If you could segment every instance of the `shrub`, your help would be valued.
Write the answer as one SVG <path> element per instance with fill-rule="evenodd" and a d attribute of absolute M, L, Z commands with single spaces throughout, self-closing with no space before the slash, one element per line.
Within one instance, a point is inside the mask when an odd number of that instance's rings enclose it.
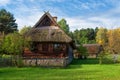
<path fill-rule="evenodd" d="M 79 57 L 86 59 L 88 55 L 87 50 L 85 47 L 81 46 L 80 45 L 77 49 L 77 54 L 78 52 L 80 56 Z"/>

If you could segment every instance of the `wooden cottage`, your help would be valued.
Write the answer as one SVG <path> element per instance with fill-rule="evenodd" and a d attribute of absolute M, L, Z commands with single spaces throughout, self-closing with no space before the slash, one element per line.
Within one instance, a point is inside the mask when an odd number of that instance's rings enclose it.
<path fill-rule="evenodd" d="M 25 49 L 24 53 L 23 54 L 23 60 L 25 65 L 29 65 L 46 66 L 65 66 L 67 65 L 72 61 L 73 57 L 73 52 L 74 44 L 72 39 L 61 29 L 57 23 L 57 17 L 53 17 L 48 13 L 50 12 L 45 12 L 45 13 L 34 26 L 32 29 L 25 34 L 25 37 L 30 38 L 29 41 L 32 42 L 32 47 L 31 45 L 32 49 L 31 50 L 29 49 Z"/>
<path fill-rule="evenodd" d="M 92 58 L 96 58 L 98 55 L 100 51 L 100 45 L 98 44 L 83 44 L 83 46 L 87 48 L 88 56 L 88 57 Z"/>

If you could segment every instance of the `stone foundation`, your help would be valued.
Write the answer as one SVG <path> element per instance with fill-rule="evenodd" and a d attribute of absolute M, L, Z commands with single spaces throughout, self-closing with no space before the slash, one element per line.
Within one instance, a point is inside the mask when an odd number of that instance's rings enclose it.
<path fill-rule="evenodd" d="M 33 59 L 29 58 L 24 58 L 23 61 L 24 65 L 27 66 L 45 66 L 50 67 L 48 66 L 55 67 L 65 67 L 66 66 L 71 62 L 69 58 L 67 57 L 65 58 L 43 58 L 45 59 L 37 58 L 38 59 L 32 58 Z"/>

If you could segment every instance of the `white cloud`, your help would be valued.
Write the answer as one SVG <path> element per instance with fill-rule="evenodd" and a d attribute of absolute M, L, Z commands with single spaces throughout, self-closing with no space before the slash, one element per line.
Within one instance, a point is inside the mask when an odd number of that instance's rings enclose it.
<path fill-rule="evenodd" d="M 14 9 L 15 13 L 14 14 L 16 15 L 14 15 L 16 19 L 16 23 L 18 24 L 18 28 L 19 30 L 23 28 L 25 25 L 28 26 L 32 26 L 38 21 L 41 16 L 42 13 L 43 15 L 43 12 L 39 10 L 39 8 L 38 7 L 31 4 L 31 7 L 28 6 L 22 3 L 24 2 L 20 0 L 17 0 L 17 2 L 12 3 L 16 5 L 17 4 L 16 8 Z"/>
<path fill-rule="evenodd" d="M 15 16 L 18 24 L 20 26 L 17 28 L 21 29 L 24 25 L 30 26 L 29 25 L 33 26 L 44 13 L 43 11 L 46 10 L 44 11 L 50 10 L 50 13 L 54 15 L 51 16 L 57 16 L 59 20 L 61 17 L 66 19 L 68 24 L 69 24 L 71 32 L 72 31 L 76 30 L 74 29 L 89 28 L 87 27 L 91 28 L 100 27 L 113 28 L 120 27 L 120 17 L 117 17 L 119 16 L 115 14 L 120 14 L 120 7 L 117 3 L 116 7 L 108 11 L 108 10 L 104 12 L 100 12 L 99 14 L 95 13 L 91 16 L 85 15 L 74 16 L 70 16 L 70 14 L 66 14 L 60 7 L 58 8 L 53 6 L 41 4 L 41 5 L 36 4 L 38 3 L 33 4 L 35 5 L 31 4 L 31 7 L 29 7 L 18 0 L 19 3 L 14 3 L 18 5 L 17 6 L 15 10 L 20 12 L 16 12 L 17 15 Z M 85 2 L 87 3 L 80 3 L 83 5 L 75 5 L 77 6 L 70 4 L 75 7 L 72 8 L 78 8 L 77 10 L 80 8 L 78 7 L 82 7 L 82 9 L 90 9 L 102 6 L 106 6 L 106 4 L 104 3 L 99 3 L 93 2 L 94 4 L 90 5 L 92 4 Z M 30 0 L 33 1 L 35 0 Z M 56 0 L 51 0 L 54 1 Z M 89 14 L 91 14 L 90 12 Z"/>
<path fill-rule="evenodd" d="M 6 5 L 11 1 L 9 0 L 0 0 L 0 6 L 4 6 Z"/>
<path fill-rule="evenodd" d="M 103 27 L 108 28 L 108 29 L 120 27 L 120 21 L 119 23 L 120 19 L 120 18 L 116 19 L 114 19 L 110 17 L 109 18 L 96 16 L 96 17 L 83 18 L 79 17 L 69 18 L 64 18 L 66 19 L 68 24 L 69 24 L 70 30 L 73 31 L 77 29 L 86 28 L 90 28 Z"/>
<path fill-rule="evenodd" d="M 41 16 L 41 14 L 44 14 L 40 12 L 36 12 L 38 13 L 32 14 L 31 15 L 24 17 L 26 16 L 20 16 L 16 18 L 16 22 L 18 23 L 18 28 L 19 30 L 23 28 L 25 25 L 28 26 L 32 26 L 33 27 L 37 21 L 38 21 Z"/>
<path fill-rule="evenodd" d="M 72 6 L 77 9 L 82 10 L 86 10 L 84 9 L 91 10 L 96 9 L 102 7 L 106 7 L 108 5 L 105 3 L 100 1 L 92 0 L 91 1 L 87 2 L 89 1 L 84 2 L 80 1 L 74 1 L 74 3 L 71 3 Z"/>
<path fill-rule="evenodd" d="M 95 23 L 92 22 L 87 20 L 88 19 L 76 18 L 64 18 L 66 19 L 68 24 L 69 24 L 70 30 L 73 31 L 77 29 L 88 28 L 94 28 L 99 26 L 99 24 Z"/>
<path fill-rule="evenodd" d="M 13 10 L 17 12 L 15 12 L 16 23 L 18 23 L 18 29 L 20 30 L 23 26 L 27 25 L 27 26 L 31 25 L 30 26 L 36 25 L 35 24 L 44 13 L 44 11 L 49 11 L 50 12 L 52 16 L 57 16 L 56 13 L 58 13 L 62 15 L 63 12 L 62 12 L 58 9 L 54 7 L 48 6 L 43 5 L 39 5 L 35 3 L 37 5 L 31 4 L 30 8 L 28 5 L 23 4 L 23 2 L 21 2 L 17 1 L 19 2 L 15 2 L 12 4 L 17 4 L 17 7 Z M 43 7 L 45 6 L 45 8 Z"/>
<path fill-rule="evenodd" d="M 71 17 L 65 17 L 65 18 L 67 21 L 70 27 L 70 30 L 73 31 L 76 29 L 87 28 L 88 28 L 103 27 L 108 28 L 108 29 L 120 27 L 120 14 L 119 16 L 120 12 L 120 3 L 118 2 L 114 2 L 116 1 L 112 2 L 117 4 L 109 10 L 105 10 L 107 11 L 97 13 L 97 12 L 89 16 L 90 15 L 82 15 Z M 105 5 L 109 3 L 95 3 L 91 5 L 91 3 L 89 6 L 89 3 L 80 3 L 84 5 L 79 5 L 83 8 L 81 9 L 90 9 L 94 10 L 91 8 L 94 8 L 102 6 L 104 7 L 108 5 Z M 76 5 L 76 9 L 77 7 L 79 8 L 81 7 L 77 6 Z M 87 13 L 90 14 L 92 13 Z"/>

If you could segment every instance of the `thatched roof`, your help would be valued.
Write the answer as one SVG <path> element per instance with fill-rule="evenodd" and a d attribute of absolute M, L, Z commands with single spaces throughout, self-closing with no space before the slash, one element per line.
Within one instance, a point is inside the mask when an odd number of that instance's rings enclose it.
<path fill-rule="evenodd" d="M 34 28 L 29 31 L 26 35 L 28 37 L 30 37 L 31 41 L 44 42 L 71 42 L 72 40 L 69 36 L 65 34 L 66 33 L 62 31 L 62 30 L 58 28 L 54 29 L 56 28 L 45 27 L 43 28 Z"/>
<path fill-rule="evenodd" d="M 49 12 L 45 13 L 35 25 L 32 29 L 25 34 L 25 36 L 30 38 L 31 41 L 42 42 L 68 42 L 66 43 L 71 42 L 72 42 L 71 36 L 70 38 L 62 29 L 61 29 L 57 23 L 49 13 L 47 13 Z"/>

